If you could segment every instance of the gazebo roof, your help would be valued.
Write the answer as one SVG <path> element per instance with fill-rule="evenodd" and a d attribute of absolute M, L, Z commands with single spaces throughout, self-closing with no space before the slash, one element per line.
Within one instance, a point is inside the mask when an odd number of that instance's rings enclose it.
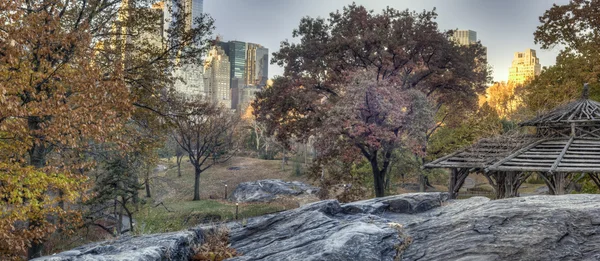
<path fill-rule="evenodd" d="M 587 83 L 584 85 L 581 98 L 567 104 L 558 107 L 547 113 L 539 115 L 532 119 L 520 123 L 521 126 L 549 126 L 574 123 L 600 122 L 600 103 L 593 100 L 588 99 L 589 95 L 589 87 Z"/>
<path fill-rule="evenodd" d="M 541 126 L 548 125 L 548 126 L 560 124 L 580 123 L 591 122 L 600 122 L 600 103 L 589 99 L 579 99 L 557 108 L 545 114 L 540 115 L 530 120 L 520 123 L 521 126 Z"/>
<path fill-rule="evenodd" d="M 423 165 L 427 168 L 474 168 L 489 171 L 529 171 L 552 172 L 579 172 L 586 173 L 600 172 L 600 139 L 578 138 L 541 138 L 528 135 L 506 137 L 502 136 L 490 139 L 483 139 L 469 147 Z"/>
<path fill-rule="evenodd" d="M 538 136 L 526 135 L 505 135 L 489 139 L 482 139 L 472 146 L 443 157 L 424 165 L 427 168 L 475 168 L 487 171 L 505 171 L 528 172 L 534 171 L 545 172 L 560 172 L 567 173 L 574 172 L 589 173 L 600 172 L 600 129 L 597 124 L 584 124 L 588 123 L 600 123 L 600 103 L 587 98 L 589 89 L 586 83 L 584 87 L 582 98 L 555 109 L 519 125 L 524 126 L 549 127 L 558 131 L 550 132 L 538 132 Z M 566 128 L 570 123 L 578 123 Z M 569 133 L 564 133 L 565 129 Z"/>
<path fill-rule="evenodd" d="M 580 172 L 584 173 L 593 172 L 600 172 L 600 139 L 572 138 L 559 138 L 541 139 L 528 145 L 506 157 L 492 164 L 485 170 L 494 171 L 529 171 L 552 172 Z"/>
<path fill-rule="evenodd" d="M 539 138 L 529 135 L 504 135 L 499 137 L 481 139 L 476 143 L 466 148 L 433 161 L 424 165 L 425 168 L 475 168 L 484 169 L 490 166 L 494 163 L 508 156 L 513 152 L 522 147 L 537 141 Z"/>

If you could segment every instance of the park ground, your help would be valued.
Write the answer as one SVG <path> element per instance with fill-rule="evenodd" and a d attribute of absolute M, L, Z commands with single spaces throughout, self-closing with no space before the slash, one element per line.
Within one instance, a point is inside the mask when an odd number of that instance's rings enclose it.
<path fill-rule="evenodd" d="M 161 160 L 160 165 L 164 167 L 154 172 L 151 181 L 151 198 L 145 198 L 145 203 L 134 216 L 137 223 L 137 233 L 143 234 L 175 231 L 203 223 L 221 222 L 236 219 L 236 204 L 225 199 L 239 183 L 264 179 L 279 179 L 287 181 L 299 181 L 314 185 L 318 185 L 313 181 L 309 180 L 304 174 L 298 175 L 292 161 L 282 168 L 281 160 L 266 160 L 243 157 L 235 157 L 226 163 L 214 166 L 203 173 L 200 180 L 201 196 L 201 201 L 192 201 L 194 178 L 192 165 L 184 159 L 181 165 L 182 177 L 177 177 L 177 166 L 174 158 Z M 239 204 L 237 219 L 241 221 L 249 217 L 267 214 L 294 208 L 307 203 L 320 200 L 314 196 L 290 199 L 281 199 L 268 203 L 251 203 Z M 474 188 L 461 191 L 461 198 L 476 196 L 493 196 L 493 190 L 483 175 L 472 175 L 468 177 L 474 182 Z M 535 190 L 546 185 L 538 183 L 524 183 L 520 190 L 522 194 L 535 194 Z M 416 192 L 414 187 L 398 184 L 394 184 L 392 194 Z M 447 186 L 438 180 L 429 191 L 445 191 Z M 401 182 L 411 184 L 411 179 Z M 145 191 L 140 191 L 141 196 L 145 195 Z"/>

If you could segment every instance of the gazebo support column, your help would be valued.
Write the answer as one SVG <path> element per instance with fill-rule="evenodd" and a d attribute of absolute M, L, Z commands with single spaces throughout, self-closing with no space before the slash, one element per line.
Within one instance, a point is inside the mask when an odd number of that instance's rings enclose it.
<path fill-rule="evenodd" d="M 530 175 L 522 172 L 489 172 L 485 174 L 485 176 L 490 184 L 494 188 L 495 192 L 496 199 L 515 197 L 519 196 L 518 190 L 523 183 Z"/>
<path fill-rule="evenodd" d="M 571 174 L 562 172 L 557 172 L 559 173 L 541 173 L 541 175 L 549 189 L 549 194 L 552 195 L 563 195 L 567 193 L 567 187 L 570 182 L 569 183 Z"/>
<path fill-rule="evenodd" d="M 466 179 L 469 174 L 469 172 L 467 168 L 453 168 L 450 175 L 450 178 L 448 187 L 449 199 L 456 199 L 458 195 L 460 189 L 463 185 Z"/>
<path fill-rule="evenodd" d="M 505 175 L 502 175 L 504 174 L 499 172 L 493 171 L 495 172 L 489 172 L 484 174 L 484 175 L 488 180 L 489 183 L 493 188 L 495 192 L 495 199 L 499 199 L 504 198 L 504 194 L 505 190 L 504 188 L 505 182 L 504 183 Z"/>
<path fill-rule="evenodd" d="M 531 174 L 530 173 L 516 172 L 506 172 L 505 175 L 505 195 L 504 193 L 505 198 L 516 197 L 520 196 L 519 195 L 518 190 L 520 187 L 526 180 Z"/>

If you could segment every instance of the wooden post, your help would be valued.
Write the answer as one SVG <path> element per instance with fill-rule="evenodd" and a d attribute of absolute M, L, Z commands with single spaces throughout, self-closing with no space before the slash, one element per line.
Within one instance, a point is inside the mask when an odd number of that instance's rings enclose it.
<path fill-rule="evenodd" d="M 448 191 L 449 195 L 449 199 L 456 199 L 457 196 L 454 190 L 458 174 L 457 175 L 458 170 L 456 168 L 452 168 L 451 173 L 449 177 Z"/>
<path fill-rule="evenodd" d="M 240 204 L 236 203 L 236 208 L 235 217 L 236 221 L 238 218 L 239 209 L 239 205 Z"/>
<path fill-rule="evenodd" d="M 556 191 L 556 195 L 564 195 L 566 192 L 566 179 L 565 174 L 566 173 L 560 172 L 553 175 L 555 175 L 556 185 L 555 183 Z"/>
<path fill-rule="evenodd" d="M 227 190 L 228 186 L 229 185 L 225 184 L 225 194 L 224 198 L 226 201 L 228 192 Z"/>

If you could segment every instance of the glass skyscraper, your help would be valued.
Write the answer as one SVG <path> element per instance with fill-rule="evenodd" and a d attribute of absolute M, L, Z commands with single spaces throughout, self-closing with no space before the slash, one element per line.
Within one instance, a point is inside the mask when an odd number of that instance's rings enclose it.
<path fill-rule="evenodd" d="M 247 45 L 245 42 L 237 41 L 231 41 L 227 42 L 221 42 L 220 44 L 224 51 L 229 56 L 230 62 L 230 66 L 231 70 L 230 77 L 232 78 L 232 82 L 231 87 L 237 87 L 239 86 L 234 86 L 233 82 L 233 78 L 240 79 L 239 83 L 243 83 L 243 79 L 245 78 L 246 51 Z"/>
<path fill-rule="evenodd" d="M 205 0 L 186 0 L 191 8 L 191 26 L 194 27 L 195 27 L 196 21 L 203 13 L 203 1 Z"/>
<path fill-rule="evenodd" d="M 265 86 L 268 79 L 268 69 L 269 63 L 268 52 L 269 52 L 267 48 L 261 46 L 257 48 L 256 53 L 256 65 L 257 71 L 255 76 L 259 86 Z"/>

